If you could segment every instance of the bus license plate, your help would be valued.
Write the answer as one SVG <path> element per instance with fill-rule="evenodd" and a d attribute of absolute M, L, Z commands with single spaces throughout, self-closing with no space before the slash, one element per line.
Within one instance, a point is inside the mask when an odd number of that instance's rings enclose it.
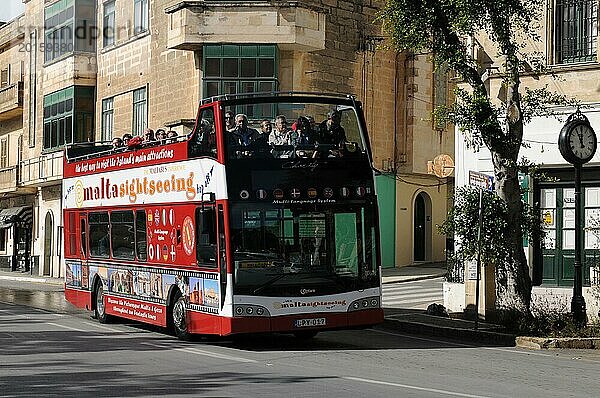
<path fill-rule="evenodd" d="M 312 318 L 310 319 L 299 319 L 295 320 L 294 325 L 294 326 L 298 328 L 305 327 L 326 326 L 326 318 Z"/>

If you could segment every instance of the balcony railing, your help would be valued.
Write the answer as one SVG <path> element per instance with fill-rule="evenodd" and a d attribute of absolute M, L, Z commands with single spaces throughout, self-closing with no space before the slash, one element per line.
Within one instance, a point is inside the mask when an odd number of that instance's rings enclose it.
<path fill-rule="evenodd" d="M 0 88 L 0 121 L 13 118 L 23 114 L 23 83 L 22 81 L 14 83 L 9 86 Z"/>
<path fill-rule="evenodd" d="M 0 193 L 12 192 L 17 190 L 17 166 L 14 166 L 0 169 Z"/>
<path fill-rule="evenodd" d="M 20 184 L 25 186 L 28 185 L 49 185 L 54 184 L 62 179 L 63 169 L 63 151 L 60 151 L 42 155 L 36 158 L 24 160 L 20 164 Z"/>
<path fill-rule="evenodd" d="M 0 89 L 0 121 L 9 119 L 20 115 L 23 111 L 23 81 L 20 81 Z"/>

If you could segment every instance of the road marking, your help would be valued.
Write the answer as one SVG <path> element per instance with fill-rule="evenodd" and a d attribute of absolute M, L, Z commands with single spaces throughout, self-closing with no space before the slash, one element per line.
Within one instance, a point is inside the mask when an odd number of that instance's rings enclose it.
<path fill-rule="evenodd" d="M 420 340 L 429 342 L 440 343 L 461 347 L 470 348 L 475 348 L 475 346 L 467 344 L 456 343 L 448 341 L 414 336 L 410 335 L 391 332 L 381 330 L 371 329 L 373 332 L 407 338 L 416 340 Z"/>
<path fill-rule="evenodd" d="M 446 395 L 462 397 L 473 398 L 492 398 L 488 396 L 486 396 L 469 394 L 437 389 L 415 386 L 397 383 L 388 382 L 370 379 L 346 376 L 341 378 L 348 380 L 362 382 L 366 383 L 383 385 L 403 388 L 408 389 L 428 392 Z"/>
<path fill-rule="evenodd" d="M 214 353 L 194 348 L 172 348 L 167 346 L 148 343 L 143 342 L 142 344 L 162 349 L 171 349 L 177 351 L 184 352 L 197 355 L 205 356 L 233 361 L 245 363 L 257 363 L 258 361 L 250 359 L 222 354 Z"/>
<path fill-rule="evenodd" d="M 57 324 L 55 323 L 47 322 L 46 324 L 69 330 L 81 332 L 89 332 L 89 331 L 77 328 L 71 327 L 64 325 Z"/>

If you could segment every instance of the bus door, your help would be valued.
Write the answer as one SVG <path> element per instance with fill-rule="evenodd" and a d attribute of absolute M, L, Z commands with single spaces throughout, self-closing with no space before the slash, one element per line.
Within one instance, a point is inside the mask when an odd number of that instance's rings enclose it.
<path fill-rule="evenodd" d="M 221 306 L 223 305 L 227 283 L 227 263 L 224 212 L 222 203 L 216 206 L 213 202 L 208 204 L 203 204 L 196 209 L 197 247 L 196 247 L 198 266 L 205 268 L 212 268 L 218 270 L 220 276 Z"/>
<path fill-rule="evenodd" d="M 221 296 L 221 301 L 220 303 L 222 309 L 225 299 L 225 295 L 227 284 L 227 265 L 226 242 L 224 211 L 223 205 L 219 203 L 217 213 L 218 217 L 218 221 L 217 225 L 219 262 L 220 284 Z"/>
<path fill-rule="evenodd" d="M 87 213 L 79 213 L 79 235 L 80 239 L 79 252 L 79 257 L 82 261 L 86 259 L 88 254 L 87 237 L 88 232 L 87 227 Z"/>

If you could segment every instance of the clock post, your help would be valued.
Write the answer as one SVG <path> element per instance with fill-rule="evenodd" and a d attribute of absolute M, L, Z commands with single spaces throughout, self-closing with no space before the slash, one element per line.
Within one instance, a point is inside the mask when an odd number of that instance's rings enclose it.
<path fill-rule="evenodd" d="M 575 239 L 574 274 L 573 297 L 571 303 L 571 310 L 575 323 L 580 327 L 585 325 L 587 320 L 586 307 L 585 300 L 582 293 L 583 278 L 582 265 L 582 255 L 584 248 L 582 244 L 583 240 L 583 230 L 581 220 L 582 211 L 581 188 L 581 180 L 582 166 L 593 158 L 597 148 L 597 137 L 587 118 L 578 110 L 568 118 L 560 133 L 558 143 L 561 154 L 566 161 L 574 165 L 575 171 Z"/>
<path fill-rule="evenodd" d="M 582 292 L 583 273 L 582 272 L 582 243 L 581 202 L 581 176 L 582 164 L 574 164 L 575 170 L 575 243 L 574 270 L 574 278 L 573 295 L 571 303 L 571 311 L 576 325 L 580 326 L 584 326 L 587 320 L 586 305 Z"/>

